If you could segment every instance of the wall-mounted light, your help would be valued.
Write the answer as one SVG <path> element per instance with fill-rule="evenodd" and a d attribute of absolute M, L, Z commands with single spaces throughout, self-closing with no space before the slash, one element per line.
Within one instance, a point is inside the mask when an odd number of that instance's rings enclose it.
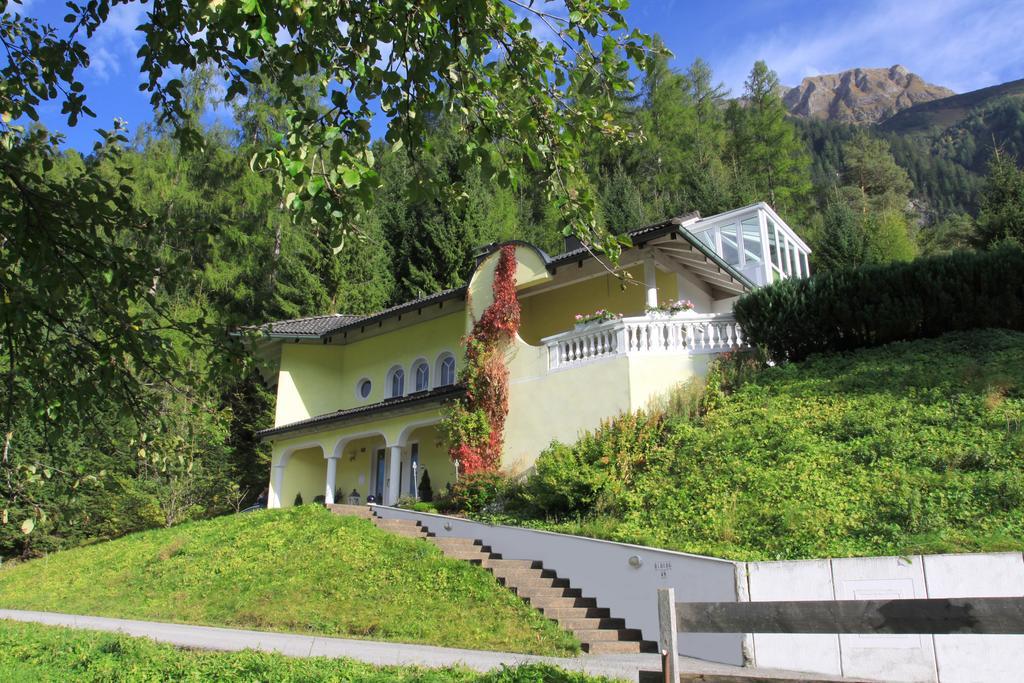
<path fill-rule="evenodd" d="M 633 569 L 638 569 L 642 566 L 643 562 L 641 558 L 637 555 L 633 555 L 628 558 L 628 563 Z"/>

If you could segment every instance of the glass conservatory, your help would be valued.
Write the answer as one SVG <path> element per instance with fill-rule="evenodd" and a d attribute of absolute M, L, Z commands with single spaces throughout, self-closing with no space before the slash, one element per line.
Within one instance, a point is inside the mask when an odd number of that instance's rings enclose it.
<path fill-rule="evenodd" d="M 777 280 L 792 277 L 807 277 L 810 273 L 809 262 L 810 248 L 768 205 L 763 202 L 702 219 L 685 226 L 696 237 L 709 246 L 723 259 L 756 285 L 764 285 Z"/>

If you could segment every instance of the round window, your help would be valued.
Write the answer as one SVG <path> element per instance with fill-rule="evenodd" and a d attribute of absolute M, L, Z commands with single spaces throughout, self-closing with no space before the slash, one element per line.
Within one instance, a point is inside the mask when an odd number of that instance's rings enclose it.
<path fill-rule="evenodd" d="M 368 379 L 363 379 L 358 383 L 357 390 L 358 396 L 363 399 L 368 398 L 371 392 L 372 388 L 372 382 Z"/>

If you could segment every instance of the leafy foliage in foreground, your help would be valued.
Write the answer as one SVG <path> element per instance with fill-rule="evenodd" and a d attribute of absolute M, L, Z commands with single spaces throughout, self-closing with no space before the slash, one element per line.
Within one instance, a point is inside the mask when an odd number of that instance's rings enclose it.
<path fill-rule="evenodd" d="M 820 273 L 808 278 L 791 278 L 745 294 L 735 305 L 735 314 L 749 340 L 767 351 L 774 360 L 800 360 L 812 353 L 839 351 L 939 335 L 948 331 L 987 328 L 1024 329 L 1024 250 L 1009 245 L 984 253 L 962 252 L 899 263 Z"/>
<path fill-rule="evenodd" d="M 522 489 L 505 494 L 532 526 L 737 559 L 777 559 L 938 552 L 1021 550 L 1024 544 L 1024 333 L 1000 330 L 958 332 L 935 339 L 898 343 L 854 353 L 815 356 L 802 363 L 766 369 L 720 400 L 701 418 L 641 414 L 627 415 L 571 446 L 555 444 L 541 455 L 535 476 Z"/>
<path fill-rule="evenodd" d="M 0 570 L 0 605 L 7 607 L 258 629 L 291 631 L 470 648 L 565 655 L 579 650 L 576 640 L 503 588 L 485 570 L 445 557 L 432 545 L 382 532 L 367 521 L 335 516 L 315 505 L 284 510 L 255 512 L 135 534 L 118 540 L 65 551 Z"/>
<path fill-rule="evenodd" d="M 294 658 L 278 654 L 249 651 L 225 653 L 182 650 L 146 639 L 22 623 L 0 621 L 0 668 L 10 680 L 62 683 L 68 682 L 117 681 L 122 682 L 236 680 L 292 682 L 297 681 L 357 681 L 371 683 L 584 683 L 607 680 L 543 665 L 525 665 L 513 668 L 502 668 L 483 674 L 461 667 L 430 669 L 415 667 L 377 667 L 348 659 Z"/>

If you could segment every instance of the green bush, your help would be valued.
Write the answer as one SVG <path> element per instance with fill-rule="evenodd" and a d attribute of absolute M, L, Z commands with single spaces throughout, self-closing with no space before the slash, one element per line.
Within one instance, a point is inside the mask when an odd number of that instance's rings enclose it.
<path fill-rule="evenodd" d="M 919 259 L 913 262 L 865 266 L 861 268 L 820 273 L 806 279 L 795 278 L 777 282 L 744 295 L 735 305 L 735 314 L 748 340 L 765 349 L 774 360 L 800 360 L 812 353 L 838 351 L 882 345 L 894 341 L 933 337 L 952 331 L 986 328 L 1024 329 L 1024 251 L 1008 246 L 989 252 L 962 252 Z"/>
<path fill-rule="evenodd" d="M 664 446 L 662 441 L 663 419 L 662 415 L 639 411 L 604 423 L 594 433 L 585 435 L 575 446 L 554 443 L 540 455 L 535 466 L 535 473 L 525 483 L 520 497 L 538 513 L 545 516 L 575 515 L 590 511 L 606 513 L 625 509 L 636 478 L 652 458 L 663 456 Z"/>
<path fill-rule="evenodd" d="M 434 495 L 429 474 L 429 472 L 425 469 L 424 469 L 418 488 L 419 499 L 430 504 L 433 500 Z"/>
<path fill-rule="evenodd" d="M 480 472 L 472 474 L 461 476 L 452 488 L 450 492 L 438 498 L 436 502 L 438 509 L 448 512 L 477 512 L 482 511 L 495 504 L 508 490 L 510 483 L 506 476 L 497 472 Z"/>

